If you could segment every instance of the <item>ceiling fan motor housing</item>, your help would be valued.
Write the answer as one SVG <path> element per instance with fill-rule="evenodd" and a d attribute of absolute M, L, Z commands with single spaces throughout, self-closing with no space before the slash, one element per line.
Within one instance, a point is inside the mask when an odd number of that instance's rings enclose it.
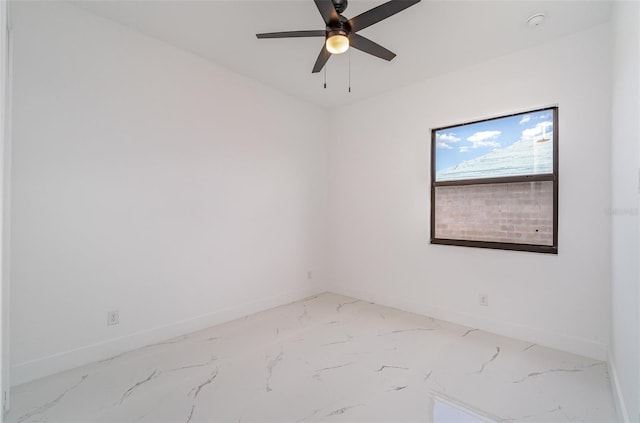
<path fill-rule="evenodd" d="M 326 39 L 334 35 L 344 35 L 348 37 L 352 29 L 348 19 L 341 15 L 339 15 L 339 22 L 332 23 L 326 27 Z"/>
<path fill-rule="evenodd" d="M 342 35 L 348 37 L 350 32 L 346 30 L 341 28 L 337 28 L 333 29 L 329 28 L 327 30 L 326 38 L 330 38 L 330 37 L 338 35 Z"/>

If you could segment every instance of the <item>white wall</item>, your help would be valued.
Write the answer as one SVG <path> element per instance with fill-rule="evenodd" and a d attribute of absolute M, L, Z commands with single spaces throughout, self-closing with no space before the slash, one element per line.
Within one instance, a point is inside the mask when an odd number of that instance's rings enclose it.
<path fill-rule="evenodd" d="M 322 291 L 325 220 L 328 113 L 323 109 L 298 101 L 204 60 L 63 3 L 14 2 L 12 12 L 15 39 L 12 198 L 12 383 L 17 383 L 283 303 Z M 120 325 L 106 327 L 107 310 L 120 311 Z M 307 270 L 313 270 L 313 279 L 307 281 Z"/>
<path fill-rule="evenodd" d="M 604 360 L 608 339 L 610 316 L 610 220 L 607 212 L 610 204 L 610 83 L 609 25 L 601 25 L 584 32 L 532 48 L 333 111 L 329 169 L 330 249 L 331 290 Z M 559 104 L 559 191 L 559 255 L 549 255 L 429 244 L 429 203 L 430 129 L 555 104 Z M 478 294 L 488 293 L 489 307 L 478 305 Z"/>
<path fill-rule="evenodd" d="M 0 341 L 0 396 L 2 405 L 0 409 L 0 423 L 3 421 L 4 412 L 8 406 L 9 382 L 9 332 L 8 328 L 9 316 L 9 305 L 8 301 L 9 285 L 5 273 L 6 264 L 4 259 L 5 249 L 5 206 L 5 187 L 6 181 L 5 162 L 8 145 L 10 105 L 8 90 L 10 86 L 9 70 L 8 9 L 6 1 L 0 0 L 0 243 L 2 247 L 0 253 L 0 326 L 1 330 Z"/>
<path fill-rule="evenodd" d="M 640 229 L 638 212 L 639 208 L 640 178 L 640 33 L 640 2 L 615 2 L 612 23 L 613 33 L 612 138 L 612 321 L 609 360 L 614 390 L 620 415 L 624 416 L 625 421 L 640 421 L 640 348 L 639 344 L 640 330 L 640 298 L 640 275 L 639 271 L 640 255 Z"/>

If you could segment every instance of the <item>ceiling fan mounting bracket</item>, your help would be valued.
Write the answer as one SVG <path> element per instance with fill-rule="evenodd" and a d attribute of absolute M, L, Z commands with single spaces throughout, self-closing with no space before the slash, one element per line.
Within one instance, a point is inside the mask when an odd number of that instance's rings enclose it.
<path fill-rule="evenodd" d="M 332 0 L 332 2 L 337 13 L 340 14 L 344 12 L 347 8 L 348 4 L 348 0 Z"/>

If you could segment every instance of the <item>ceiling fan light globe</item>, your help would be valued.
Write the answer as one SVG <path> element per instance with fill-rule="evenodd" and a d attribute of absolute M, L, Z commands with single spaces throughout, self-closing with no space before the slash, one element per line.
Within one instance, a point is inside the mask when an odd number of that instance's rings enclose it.
<path fill-rule="evenodd" d="M 345 52 L 349 49 L 349 40 L 347 36 L 340 34 L 335 34 L 337 35 L 332 35 L 326 39 L 326 48 L 330 53 L 335 54 L 341 54 Z"/>

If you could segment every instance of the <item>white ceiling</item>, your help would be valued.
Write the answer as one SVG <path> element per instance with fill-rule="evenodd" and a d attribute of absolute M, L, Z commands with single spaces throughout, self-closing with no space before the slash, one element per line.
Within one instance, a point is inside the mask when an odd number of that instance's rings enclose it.
<path fill-rule="evenodd" d="M 257 40 L 255 33 L 293 30 L 324 29 L 324 24 L 313 0 L 235 0 L 231 1 L 213 0 L 141 0 L 127 1 L 98 0 L 72 2 L 80 7 L 210 60 L 229 69 L 275 87 L 296 97 L 327 107 L 347 104 L 392 89 L 471 65 L 581 30 L 608 20 L 612 2 L 588 0 L 533 1 L 515 0 L 490 1 L 474 0 L 425 0 L 394 16 L 358 32 L 398 54 L 394 60 L 387 62 L 351 48 L 351 93 L 347 92 L 349 76 L 349 53 L 331 57 L 327 69 L 328 89 L 323 88 L 324 73 L 312 74 L 311 70 L 323 43 L 323 38 L 269 39 Z M 384 2 L 369 0 L 350 0 L 344 15 L 349 19 Z M 542 26 L 532 29 L 526 23 L 526 18 L 541 11 L 548 17 Z"/>

